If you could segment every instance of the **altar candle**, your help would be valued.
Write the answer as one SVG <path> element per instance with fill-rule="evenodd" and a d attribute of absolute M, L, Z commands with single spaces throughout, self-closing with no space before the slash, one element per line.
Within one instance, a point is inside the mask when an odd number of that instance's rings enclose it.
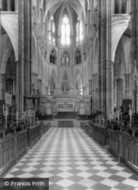
<path fill-rule="evenodd" d="M 18 111 L 16 111 L 16 123 L 18 126 L 19 115 Z"/>
<path fill-rule="evenodd" d="M 130 121 L 130 128 L 132 125 L 132 109 L 130 107 L 129 111 Z"/>
<path fill-rule="evenodd" d="M 8 107 L 6 107 L 5 110 L 5 126 L 7 129 L 7 124 L 8 112 Z"/>
<path fill-rule="evenodd" d="M 119 113 L 119 109 L 117 113 L 118 117 L 118 124 L 119 126 L 119 122 L 120 118 L 119 119 L 120 114 Z"/>

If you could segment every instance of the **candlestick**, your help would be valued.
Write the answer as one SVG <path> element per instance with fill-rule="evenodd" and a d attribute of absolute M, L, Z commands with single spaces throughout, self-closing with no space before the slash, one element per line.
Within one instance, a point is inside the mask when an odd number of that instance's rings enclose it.
<path fill-rule="evenodd" d="M 18 125 L 19 116 L 19 112 L 17 110 L 16 112 L 16 124 Z"/>
<path fill-rule="evenodd" d="M 129 111 L 130 121 L 130 127 L 132 127 L 132 109 L 130 107 Z"/>
<path fill-rule="evenodd" d="M 6 105 L 5 110 L 5 126 L 7 130 L 7 125 L 8 113 L 8 107 Z"/>

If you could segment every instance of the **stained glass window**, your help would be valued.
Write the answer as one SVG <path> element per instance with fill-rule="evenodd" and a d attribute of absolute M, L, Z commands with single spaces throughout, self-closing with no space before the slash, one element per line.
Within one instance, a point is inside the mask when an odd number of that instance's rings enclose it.
<path fill-rule="evenodd" d="M 64 45 L 70 45 L 70 28 L 69 17 L 68 19 L 67 15 L 64 15 L 63 19 L 62 17 L 61 28 L 61 44 Z"/>
<path fill-rule="evenodd" d="M 76 42 L 77 44 L 81 42 L 82 42 L 83 38 L 83 22 L 78 19 L 76 25 Z"/>
<path fill-rule="evenodd" d="M 50 19 L 49 26 L 48 25 L 49 30 L 49 34 L 48 39 L 49 39 L 49 43 L 55 45 L 55 25 L 53 15 Z"/>

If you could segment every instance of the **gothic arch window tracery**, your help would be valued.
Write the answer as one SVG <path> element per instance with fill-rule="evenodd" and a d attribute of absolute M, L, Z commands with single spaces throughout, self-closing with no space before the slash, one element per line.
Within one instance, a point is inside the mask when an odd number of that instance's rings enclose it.
<path fill-rule="evenodd" d="M 130 6 L 131 8 L 130 1 L 131 0 L 115 0 L 115 14 L 125 14 L 130 12 Z"/>
<path fill-rule="evenodd" d="M 52 15 L 49 22 L 49 26 L 48 27 L 49 29 L 48 34 L 49 32 L 48 38 L 49 44 L 55 45 L 55 27 L 54 18 Z"/>
<path fill-rule="evenodd" d="M 70 35 L 71 31 L 69 19 L 67 15 L 64 15 L 62 19 L 61 26 L 61 45 L 70 45 L 71 43 Z"/>
<path fill-rule="evenodd" d="M 83 38 L 83 24 L 82 20 L 78 19 L 76 25 L 76 44 L 78 44 L 82 42 Z"/>
<path fill-rule="evenodd" d="M 9 0 L 11 1 L 6 0 L 2 0 L 2 11 L 10 11 L 14 12 L 15 10 L 15 0 Z"/>

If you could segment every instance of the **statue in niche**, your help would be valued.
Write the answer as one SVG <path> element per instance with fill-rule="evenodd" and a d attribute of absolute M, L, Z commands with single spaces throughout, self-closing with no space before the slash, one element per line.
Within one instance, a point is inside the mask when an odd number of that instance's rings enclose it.
<path fill-rule="evenodd" d="M 69 66 L 70 64 L 70 60 L 67 54 L 68 53 L 64 53 L 61 59 L 61 65 L 65 66 Z"/>
<path fill-rule="evenodd" d="M 32 84 L 31 89 L 31 95 L 34 96 L 35 94 L 35 86 L 36 85 Z"/>
<path fill-rule="evenodd" d="M 64 94 L 67 94 L 70 88 L 69 81 L 68 80 L 67 73 L 66 70 L 63 76 L 63 80 L 61 84 L 61 88 Z"/>
<path fill-rule="evenodd" d="M 50 63 L 51 63 L 55 64 L 56 58 L 54 50 L 53 49 L 50 55 Z"/>
<path fill-rule="evenodd" d="M 80 64 L 81 62 L 81 55 L 79 49 L 76 53 L 76 64 Z"/>

